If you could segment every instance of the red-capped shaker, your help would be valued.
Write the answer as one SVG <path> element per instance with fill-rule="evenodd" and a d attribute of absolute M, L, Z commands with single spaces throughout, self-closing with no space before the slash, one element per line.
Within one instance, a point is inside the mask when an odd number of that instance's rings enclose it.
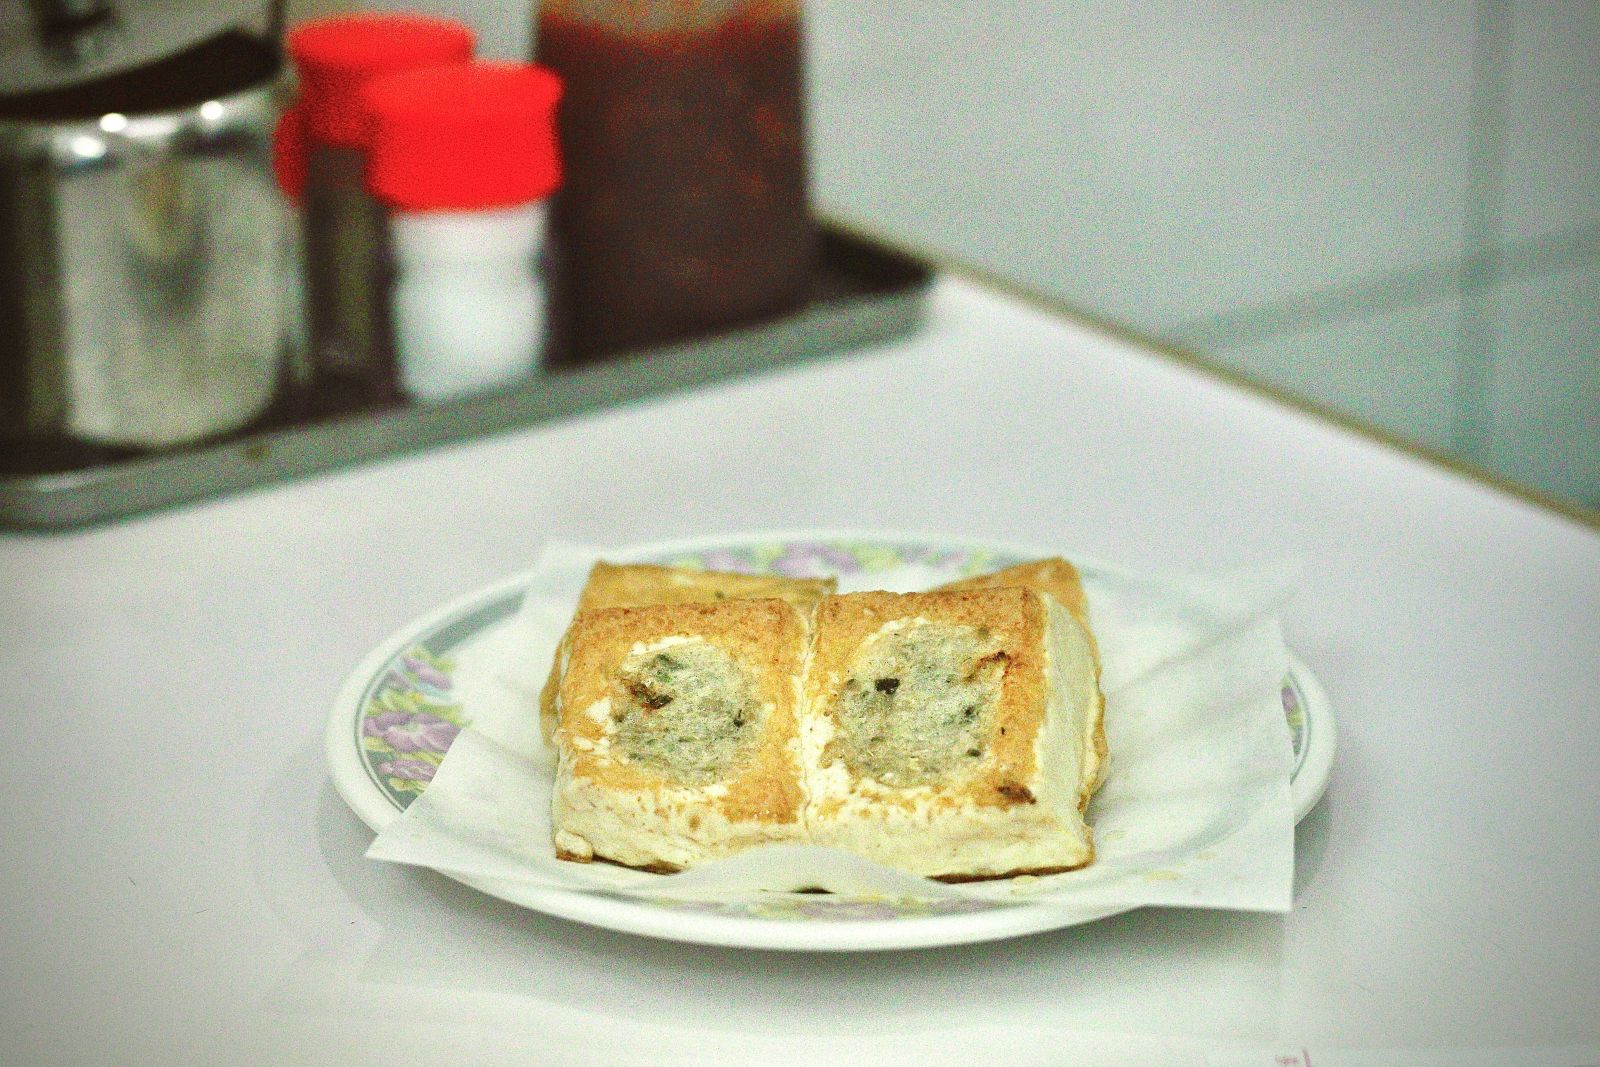
<path fill-rule="evenodd" d="M 401 390 L 411 399 L 435 402 L 506 387 L 530 375 L 541 363 L 548 335 L 547 295 L 541 268 L 548 198 L 561 184 L 561 162 L 554 117 L 562 86 L 554 73 L 536 65 L 482 62 L 399 73 L 372 80 L 361 93 L 369 127 L 367 185 L 373 195 L 389 207 L 395 271 L 391 298 Z"/>
<path fill-rule="evenodd" d="M 301 206 L 309 361 L 314 380 L 344 396 L 353 390 L 364 401 L 392 401 L 398 392 L 389 305 L 390 249 L 384 208 L 369 195 L 364 182 L 368 120 L 360 90 L 372 79 L 403 71 L 463 63 L 471 58 L 475 38 L 468 28 L 452 20 L 404 14 L 361 14 L 312 20 L 292 28 L 285 43 L 298 75 L 298 96 L 280 121 L 275 140 L 275 170 L 281 189 Z"/>
<path fill-rule="evenodd" d="M 400 71 L 467 62 L 473 55 L 474 35 L 466 26 L 450 20 L 406 14 L 360 14 L 319 19 L 297 25 L 286 35 L 285 44 L 298 76 L 298 94 L 279 123 L 276 140 L 275 169 L 282 190 L 297 201 L 303 190 L 310 144 L 314 142 L 349 149 L 363 149 L 366 139 L 365 114 L 360 103 L 359 91 L 371 78 Z"/>

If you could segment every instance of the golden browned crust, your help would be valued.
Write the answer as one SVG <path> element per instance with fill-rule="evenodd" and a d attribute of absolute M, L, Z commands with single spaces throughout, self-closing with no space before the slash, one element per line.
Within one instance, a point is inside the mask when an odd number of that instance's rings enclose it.
<path fill-rule="evenodd" d="M 997 881 L 1001 878 L 1019 878 L 1029 875 L 1040 878 L 1050 875 L 1063 875 L 1071 870 L 1081 870 L 1094 862 L 1094 854 L 1090 852 L 1090 857 L 1080 864 L 1071 864 L 1064 867 L 1021 867 L 992 875 L 932 875 L 931 880 L 953 885 L 962 885 L 971 881 Z M 580 856 L 557 849 L 555 857 L 576 864 L 587 864 L 597 862 L 658 875 L 674 875 L 684 869 L 676 864 L 627 864 L 601 856 Z M 810 893 L 829 894 L 828 889 L 795 889 L 795 893 Z"/>
<path fill-rule="evenodd" d="M 555 855 L 558 860 L 583 863 L 597 862 L 655 874 L 674 874 L 686 869 L 679 865 L 663 862 L 654 862 L 642 864 L 630 864 L 599 855 L 581 855 L 557 848 Z"/>
<path fill-rule="evenodd" d="M 796 680 L 802 669 L 808 635 L 806 618 L 791 604 L 778 598 L 638 607 L 603 608 L 578 614 L 569 633 L 569 658 L 559 684 L 558 743 L 571 763 L 571 775 L 617 793 L 658 792 L 673 785 L 627 762 L 596 754 L 606 727 L 586 712 L 600 700 L 622 700 L 619 669 L 634 647 L 686 636 L 718 646 L 749 672 L 757 690 L 757 698 L 769 707 L 763 731 L 749 760 L 720 796 L 707 796 L 695 804 L 720 811 L 731 822 L 798 824 L 803 801 L 797 752 Z"/>
<path fill-rule="evenodd" d="M 599 561 L 592 567 L 577 607 L 578 612 L 608 607 L 698 603 L 734 599 L 781 599 L 808 613 L 838 585 L 834 578 L 809 579 L 698 570 L 690 568 L 639 564 L 615 564 Z"/>
<path fill-rule="evenodd" d="M 1030 588 L 1049 594 L 1066 607 L 1084 628 L 1094 666 L 1097 685 L 1100 677 L 1100 657 L 1090 618 L 1088 602 L 1079 573 L 1070 562 L 1058 556 L 1024 563 L 986 574 L 966 578 L 937 587 L 938 591 L 1015 586 Z M 1107 768 L 1108 746 L 1104 726 L 1104 698 L 1102 694 L 1098 699 L 1096 713 L 1091 728 L 1091 740 L 1097 756 L 1097 775 L 1085 783 L 1079 802 L 1079 811 L 1086 811 L 1094 793 L 1103 782 Z"/>
<path fill-rule="evenodd" d="M 591 568 L 574 614 L 605 608 L 716 602 L 741 598 L 776 598 L 789 602 L 809 616 L 821 599 L 835 590 L 837 583 L 834 578 L 806 579 L 767 575 L 751 575 L 644 564 L 619 564 L 597 561 Z M 557 701 L 561 665 L 570 647 L 570 631 L 562 640 L 539 698 L 541 727 L 546 744 L 551 743 L 558 714 Z"/>
<path fill-rule="evenodd" d="M 1046 713 L 1044 635 L 1047 620 L 1046 605 L 1037 593 L 1022 586 L 923 593 L 867 592 L 826 597 L 818 610 L 806 696 L 807 706 L 839 723 L 836 706 L 849 664 L 864 641 L 892 621 L 916 619 L 971 627 L 998 637 L 1002 677 L 989 758 L 969 781 L 935 794 L 935 807 L 954 808 L 968 802 L 997 808 L 1034 802 L 1028 786 L 1036 774 L 1034 742 Z M 821 819 L 836 815 L 842 799 L 830 798 L 816 813 Z M 913 808 L 917 801 L 905 794 L 885 796 L 881 801 Z"/>
<path fill-rule="evenodd" d="M 548 675 L 540 694 L 539 707 L 541 734 L 547 746 L 553 746 L 555 729 L 559 716 L 559 686 L 562 667 L 570 647 L 570 626 L 559 643 Z"/>
<path fill-rule="evenodd" d="M 940 591 L 1015 586 L 1034 589 L 1051 595 L 1072 613 L 1090 634 L 1090 645 L 1094 647 L 1087 600 L 1078 570 L 1061 556 L 1027 562 L 986 574 L 969 577 L 936 587 L 934 591 Z"/>
<path fill-rule="evenodd" d="M 1093 863 L 1092 845 L 1089 856 L 1079 864 L 1020 868 L 994 874 L 948 874 L 931 876 L 931 880 L 949 884 L 957 884 L 999 880 L 1024 876 L 1044 876 L 1063 873 L 1080 869 Z"/>

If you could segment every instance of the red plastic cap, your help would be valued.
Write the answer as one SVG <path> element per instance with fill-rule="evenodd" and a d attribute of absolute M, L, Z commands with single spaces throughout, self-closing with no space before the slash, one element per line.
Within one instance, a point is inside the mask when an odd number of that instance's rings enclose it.
<path fill-rule="evenodd" d="M 366 140 L 365 116 L 359 104 L 359 89 L 372 78 L 399 71 L 461 63 L 471 58 L 474 46 L 474 34 L 460 23 L 445 19 L 403 14 L 362 14 L 314 20 L 297 26 L 286 35 L 286 46 L 299 74 L 300 88 L 299 106 L 303 109 L 307 135 L 328 144 L 353 148 L 364 147 Z"/>
<path fill-rule="evenodd" d="M 303 191 L 308 169 L 308 148 L 305 129 L 305 115 L 302 107 L 297 103 L 287 108 L 280 116 L 272 137 L 272 168 L 279 187 L 290 199 L 299 202 Z"/>
<path fill-rule="evenodd" d="M 561 94 L 561 81 L 552 71 L 536 65 L 482 62 L 393 74 L 372 80 L 361 93 L 371 121 L 366 182 L 374 195 L 395 208 L 409 211 L 485 209 L 525 203 L 547 197 L 560 186 L 561 168 L 554 113 Z"/>

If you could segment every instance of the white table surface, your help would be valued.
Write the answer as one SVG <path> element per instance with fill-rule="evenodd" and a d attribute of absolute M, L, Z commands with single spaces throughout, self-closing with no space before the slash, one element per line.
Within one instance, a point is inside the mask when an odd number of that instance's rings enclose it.
<path fill-rule="evenodd" d="M 81 533 L 0 538 L 0 665 L 7 758 L 0 782 L 0 1063 L 383 1063 L 861 1062 L 1273 1064 L 1269 1051 L 1308 1050 L 1315 1063 L 1600 1062 L 1600 741 L 1600 533 L 961 280 L 939 282 L 924 333 L 879 350 Z M 443 600 L 527 566 L 545 536 L 619 543 L 731 530 L 805 525 L 866 526 L 1034 542 L 1145 570 L 1180 571 L 1303 555 L 1308 575 L 1284 622 L 1291 645 L 1324 681 L 1340 718 L 1340 751 L 1328 795 L 1299 829 L 1296 907 L 1288 917 L 1149 910 L 1067 930 L 986 945 L 871 955 L 813 956 L 710 949 L 645 940 L 528 913 L 432 874 L 363 860 L 370 835 L 332 792 L 320 753 L 325 711 L 341 679 L 378 639 Z"/>

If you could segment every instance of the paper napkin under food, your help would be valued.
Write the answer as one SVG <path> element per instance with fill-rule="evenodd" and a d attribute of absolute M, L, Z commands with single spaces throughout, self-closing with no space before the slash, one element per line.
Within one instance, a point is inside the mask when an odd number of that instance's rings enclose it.
<path fill-rule="evenodd" d="M 1290 791 L 1291 743 L 1281 697 L 1289 666 L 1276 615 L 1294 586 L 1295 567 L 1285 564 L 1213 576 L 1164 579 L 1098 567 L 1080 567 L 1102 656 L 1110 771 L 1089 812 L 1097 860 L 1081 871 L 952 886 L 900 872 L 835 849 L 792 845 L 762 848 L 674 875 L 655 875 L 601 863 L 580 864 L 555 859 L 549 823 L 555 764 L 539 738 L 537 699 L 591 563 L 605 552 L 557 542 L 547 546 L 529 579 L 521 613 L 460 649 L 453 683 L 471 724 L 457 737 L 427 790 L 379 834 L 367 855 L 377 859 L 424 866 L 477 882 L 694 899 L 743 897 L 753 893 L 817 887 L 853 896 L 985 899 L 1050 904 L 1084 911 L 1155 905 L 1286 912 L 1291 905 L 1294 815 Z M 841 578 L 841 589 L 880 588 L 905 591 L 930 587 L 958 576 L 919 566 Z"/>

